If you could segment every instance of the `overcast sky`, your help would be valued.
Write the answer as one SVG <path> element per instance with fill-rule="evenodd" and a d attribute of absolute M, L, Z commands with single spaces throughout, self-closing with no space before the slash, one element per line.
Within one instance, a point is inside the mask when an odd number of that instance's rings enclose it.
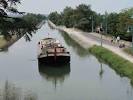
<path fill-rule="evenodd" d="M 98 13 L 104 13 L 105 11 L 112 12 L 118 12 L 123 9 L 126 8 L 133 7 L 133 0 L 22 0 L 22 4 L 18 6 L 18 9 L 21 11 L 30 12 L 35 13 L 48 14 L 53 11 L 57 11 L 59 12 L 63 10 L 66 6 L 70 6 L 74 8 L 80 4 L 82 3 L 86 4 L 90 4 L 92 9 L 93 10 L 97 12 Z"/>

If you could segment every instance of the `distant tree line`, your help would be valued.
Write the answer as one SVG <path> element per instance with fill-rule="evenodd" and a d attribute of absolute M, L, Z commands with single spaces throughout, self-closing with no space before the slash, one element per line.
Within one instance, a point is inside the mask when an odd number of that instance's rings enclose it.
<path fill-rule="evenodd" d="M 24 35 L 24 33 L 27 40 L 30 40 L 29 36 L 28 38 L 29 35 L 32 36 L 32 32 L 35 32 L 37 29 L 36 25 L 37 26 L 40 22 L 41 24 L 41 21 L 46 19 L 47 18 L 43 15 L 37 14 L 33 14 L 29 13 L 25 15 L 22 16 L 24 17 L 15 18 L 9 17 L 11 18 L 7 17 L 3 19 L 5 20 L 1 20 L 0 18 L 0 34 L 3 35 L 4 35 L 5 39 L 10 40 L 10 39 L 12 35 L 12 34 L 16 34 L 18 37 Z M 25 34 L 26 32 L 28 34 Z"/>
<path fill-rule="evenodd" d="M 21 0 L 0 0 L 0 34 L 3 35 L 4 35 L 5 39 L 10 40 L 12 36 L 12 34 L 16 34 L 17 36 L 21 36 L 25 34 L 26 39 L 29 40 L 29 36 L 28 38 L 29 34 L 31 37 L 32 35 L 31 33 L 36 30 L 37 30 L 36 27 L 36 26 L 43 20 L 47 18 L 43 15 L 39 14 L 33 14 L 29 13 L 27 14 L 24 12 L 19 12 L 16 8 L 17 4 L 20 4 L 21 2 Z M 23 17 L 11 17 L 7 15 L 7 11 L 13 13 L 21 15 Z M 29 33 L 27 34 L 24 33 Z"/>
<path fill-rule="evenodd" d="M 50 13 L 48 17 L 54 24 L 59 25 L 64 25 L 69 28 L 74 27 L 74 28 L 78 28 L 84 31 L 91 32 L 92 30 L 92 24 L 95 32 L 98 26 L 100 27 L 102 26 L 105 33 L 110 34 L 108 35 L 118 36 L 118 35 L 123 39 L 131 41 L 131 32 L 127 32 L 129 26 L 133 25 L 133 19 L 131 18 L 133 15 L 133 8 L 125 9 L 118 13 L 112 12 L 114 13 L 109 13 L 105 12 L 105 14 L 101 14 L 97 13 L 96 12 L 92 10 L 90 5 L 81 4 L 74 9 L 70 7 L 66 7 L 61 13 L 55 12 Z"/>
<path fill-rule="evenodd" d="M 16 8 L 15 5 L 16 7 L 16 5 L 21 3 L 21 0 L 0 0 L 0 17 L 8 17 L 7 12 L 8 11 L 9 12 L 16 13 L 23 14 L 23 12 L 19 12 Z"/>

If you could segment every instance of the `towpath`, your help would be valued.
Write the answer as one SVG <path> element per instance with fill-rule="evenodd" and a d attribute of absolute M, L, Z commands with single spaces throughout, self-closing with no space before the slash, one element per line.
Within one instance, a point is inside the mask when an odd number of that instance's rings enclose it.
<path fill-rule="evenodd" d="M 53 22 L 48 21 L 51 25 L 52 26 L 57 29 L 65 32 L 73 39 L 77 42 L 83 47 L 87 49 L 88 48 L 91 46 L 96 45 L 101 45 L 101 35 L 96 33 L 92 33 L 84 32 L 83 31 L 72 28 L 68 28 L 61 26 L 57 26 L 52 23 Z M 119 48 L 119 44 L 114 44 L 110 42 L 110 38 L 108 37 L 102 36 L 102 45 L 103 47 L 108 49 L 115 53 L 116 54 L 133 63 L 133 56 L 130 55 L 124 52 L 122 48 Z M 127 46 L 131 44 L 127 42 L 126 44 Z"/>

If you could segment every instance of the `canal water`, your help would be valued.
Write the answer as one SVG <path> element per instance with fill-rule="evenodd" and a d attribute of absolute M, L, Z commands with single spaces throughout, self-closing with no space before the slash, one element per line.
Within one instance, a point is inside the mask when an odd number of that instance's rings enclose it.
<path fill-rule="evenodd" d="M 30 42 L 26 42 L 24 38 L 22 38 L 5 51 L 4 52 L 0 52 L 0 86 L 1 90 L 3 88 L 6 81 L 7 81 L 15 85 L 15 87 L 21 88 L 23 92 L 28 91 L 32 92 L 32 93 L 36 94 L 38 100 L 132 100 L 133 98 L 133 90 L 129 80 L 127 78 L 123 78 L 119 76 L 116 72 L 107 65 L 103 63 L 102 63 L 94 56 L 82 48 L 76 43 L 66 34 L 65 33 L 50 29 L 48 25 L 46 24 L 34 34 L 33 35 Z M 50 66 L 38 66 L 37 55 L 37 44 L 39 40 L 48 36 L 56 38 L 70 51 L 71 55 L 71 60 L 70 65 L 65 65 L 59 68 L 54 68 Z"/>

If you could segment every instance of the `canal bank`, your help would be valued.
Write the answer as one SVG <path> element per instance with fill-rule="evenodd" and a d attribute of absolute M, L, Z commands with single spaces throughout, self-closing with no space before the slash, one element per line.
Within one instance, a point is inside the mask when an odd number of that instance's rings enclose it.
<path fill-rule="evenodd" d="M 90 48 L 89 49 L 90 52 L 95 55 L 98 59 L 102 59 L 105 63 L 109 64 L 111 68 L 115 70 L 117 74 L 118 73 L 121 77 L 127 77 L 132 81 L 130 81 L 133 87 L 133 63 L 130 62 L 126 60 L 114 53 L 107 49 L 100 46 L 96 46 L 96 45 Z"/>
<path fill-rule="evenodd" d="M 0 35 L 0 51 L 3 51 L 5 50 L 12 45 L 24 36 L 26 33 L 25 34 L 22 34 L 18 36 L 17 34 L 15 34 L 11 36 L 11 39 L 10 40 L 6 40 L 3 35 Z M 40 29 L 45 24 L 45 20 L 44 20 L 38 24 L 36 26 L 37 29 Z M 23 32 L 20 32 L 23 33 Z M 22 30 L 22 31 L 24 31 Z"/>
<path fill-rule="evenodd" d="M 50 21 L 47 22 L 54 28 L 58 30 L 66 32 L 70 37 L 78 43 L 84 48 L 87 49 L 95 45 L 101 46 L 99 45 L 101 45 L 101 41 L 97 41 L 94 39 L 90 37 L 87 37 L 86 34 L 83 34 L 85 33 L 79 30 L 75 30 L 74 28 L 67 28 L 63 26 L 57 26 Z M 109 44 L 109 45 L 105 43 L 103 43 L 102 46 L 107 49 L 118 55 L 123 58 L 133 63 L 133 57 L 130 55 L 124 52 L 123 49 L 119 48 L 120 47 L 114 46 Z"/>
<path fill-rule="evenodd" d="M 119 75 L 123 77 L 128 77 L 131 81 L 132 86 L 133 84 L 133 60 L 128 58 L 129 55 L 128 55 L 125 57 L 129 59 L 125 59 L 123 56 L 119 55 L 122 53 L 125 54 L 122 51 L 120 52 L 117 51 L 122 49 L 120 49 L 115 47 L 108 46 L 105 44 L 103 44 L 103 47 L 99 46 L 100 44 L 93 40 L 93 41 L 87 37 L 86 37 L 80 32 L 75 31 L 71 29 L 68 29 L 64 27 L 60 27 L 56 26 L 51 22 L 49 22 L 49 24 L 58 30 L 63 31 L 66 33 L 68 33 L 69 36 L 84 48 L 87 49 L 99 59 L 100 59 L 109 65 L 110 65 L 110 67 L 116 71 Z"/>
<path fill-rule="evenodd" d="M 6 40 L 3 35 L 2 37 L 1 35 L 0 42 L 1 42 L 0 45 L 0 51 L 5 51 L 5 50 L 16 42 L 22 37 L 23 37 L 23 35 L 18 37 L 17 35 L 13 35 L 13 37 L 12 35 L 10 40 Z"/>

